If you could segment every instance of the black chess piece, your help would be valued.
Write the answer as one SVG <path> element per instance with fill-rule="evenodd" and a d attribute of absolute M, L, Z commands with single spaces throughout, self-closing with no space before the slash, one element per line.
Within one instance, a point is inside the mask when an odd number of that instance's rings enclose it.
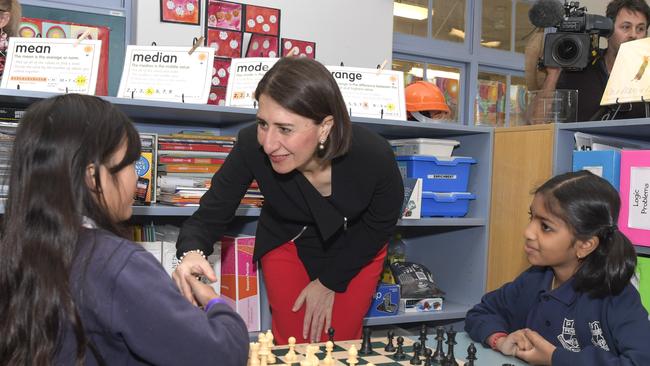
<path fill-rule="evenodd" d="M 448 346 L 446 361 L 445 365 L 450 366 L 459 366 L 459 365 L 456 361 L 454 353 L 454 346 L 458 343 L 455 341 L 455 337 L 457 332 L 452 327 L 447 333 L 447 340 L 446 342 Z"/>
<path fill-rule="evenodd" d="M 426 342 L 428 338 L 427 337 L 427 328 L 426 324 L 423 323 L 421 326 L 419 339 L 421 344 L 422 355 L 423 353 L 424 355 L 426 348 L 427 350 Z"/>
<path fill-rule="evenodd" d="M 437 342 L 436 349 L 432 357 L 433 358 L 433 362 L 436 364 L 442 365 L 444 360 L 445 360 L 445 354 L 443 350 L 443 341 L 445 340 L 444 336 L 445 330 L 443 327 L 437 327 L 436 330 L 436 336 L 435 338 Z"/>
<path fill-rule="evenodd" d="M 395 354 L 393 355 L 394 359 L 400 361 L 405 359 L 406 355 L 403 348 L 404 339 L 402 336 L 398 336 L 397 339 L 397 350 Z"/>
<path fill-rule="evenodd" d="M 432 366 L 432 356 L 433 352 L 432 349 L 428 348 L 426 348 L 425 355 L 425 359 L 424 366 Z"/>
<path fill-rule="evenodd" d="M 369 355 L 373 353 L 373 351 L 371 343 L 371 336 L 370 338 L 371 331 L 369 327 L 364 327 L 363 330 L 363 334 L 362 343 L 360 349 L 358 353 L 365 356 Z"/>
<path fill-rule="evenodd" d="M 410 364 L 413 365 L 421 365 L 422 363 L 420 356 L 421 347 L 420 343 L 414 343 L 413 346 L 414 355 L 413 356 L 410 360 Z"/>
<path fill-rule="evenodd" d="M 387 352 L 395 352 L 395 347 L 393 343 L 394 335 L 394 334 L 393 330 L 389 330 L 387 335 L 388 339 L 388 342 L 384 349 Z"/>
<path fill-rule="evenodd" d="M 476 354 L 477 350 L 474 344 L 475 343 L 470 343 L 470 344 L 467 350 L 467 358 L 466 358 L 468 362 L 464 365 L 467 366 L 474 366 L 474 361 L 477 360 Z"/>
<path fill-rule="evenodd" d="M 335 331 L 333 327 L 329 327 L 327 332 L 328 336 L 328 340 L 332 342 L 334 345 L 334 335 Z"/>

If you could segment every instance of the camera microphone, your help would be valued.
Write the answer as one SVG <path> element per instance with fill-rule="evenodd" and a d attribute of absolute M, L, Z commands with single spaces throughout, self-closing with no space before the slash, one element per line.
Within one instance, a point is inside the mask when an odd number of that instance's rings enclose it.
<path fill-rule="evenodd" d="M 561 23 L 565 15 L 564 5 L 557 0 L 538 0 L 529 10 L 528 16 L 530 21 L 534 26 L 539 28 L 554 27 Z"/>

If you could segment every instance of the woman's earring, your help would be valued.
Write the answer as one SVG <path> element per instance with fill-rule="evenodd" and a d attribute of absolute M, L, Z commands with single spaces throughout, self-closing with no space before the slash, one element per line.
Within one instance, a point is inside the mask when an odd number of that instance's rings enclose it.
<path fill-rule="evenodd" d="M 322 151 L 323 149 L 324 151 L 325 145 L 324 147 L 325 141 L 326 140 L 322 140 L 319 142 L 318 149 Z"/>

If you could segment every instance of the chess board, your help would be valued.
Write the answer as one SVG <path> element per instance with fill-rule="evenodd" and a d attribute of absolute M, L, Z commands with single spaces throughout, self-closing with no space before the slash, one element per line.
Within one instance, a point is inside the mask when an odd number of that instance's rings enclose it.
<path fill-rule="evenodd" d="M 372 363 L 376 366 L 395 366 L 410 365 L 410 360 L 413 355 L 413 345 L 414 341 L 405 337 L 403 347 L 406 358 L 403 360 L 396 360 L 393 356 L 394 352 L 387 352 L 383 349 L 387 344 L 387 339 L 384 337 L 372 337 L 371 342 L 373 350 L 373 354 L 365 356 L 358 353 L 358 361 L 357 366 L 364 365 Z M 353 343 L 359 351 L 361 347 L 361 340 L 352 340 L 350 341 L 336 341 L 332 354 L 335 361 L 332 366 L 347 366 L 348 350 Z M 275 365 L 281 365 L 300 366 L 300 361 L 304 361 L 306 348 L 308 344 L 296 344 L 295 351 L 298 356 L 297 361 L 289 364 L 283 359 L 288 351 L 288 346 L 275 346 L 271 351 L 276 357 L 276 361 Z M 319 346 L 319 351 L 315 354 L 321 361 L 326 357 L 325 343 L 316 343 L 315 345 Z M 465 365 L 465 360 L 456 358 L 457 362 L 461 366 Z M 429 348 L 436 346 L 429 341 L 428 344 Z M 421 356 L 422 364 L 424 364 L 424 356 Z M 396 348 L 396 341 L 394 343 Z"/>

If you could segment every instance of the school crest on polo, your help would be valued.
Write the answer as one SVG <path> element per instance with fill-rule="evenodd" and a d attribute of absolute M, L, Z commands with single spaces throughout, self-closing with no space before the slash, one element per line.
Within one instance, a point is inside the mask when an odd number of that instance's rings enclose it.
<path fill-rule="evenodd" d="M 606 351 L 610 351 L 610 350 L 604 337 L 600 323 L 596 320 L 597 321 L 589 322 L 590 329 L 592 336 L 591 340 L 594 345 Z"/>
<path fill-rule="evenodd" d="M 575 321 L 572 319 L 567 319 L 565 318 L 563 322 L 562 333 L 559 335 L 557 337 L 560 342 L 565 349 L 574 352 L 580 352 L 580 347 L 578 341 L 576 337 L 575 325 Z"/>

